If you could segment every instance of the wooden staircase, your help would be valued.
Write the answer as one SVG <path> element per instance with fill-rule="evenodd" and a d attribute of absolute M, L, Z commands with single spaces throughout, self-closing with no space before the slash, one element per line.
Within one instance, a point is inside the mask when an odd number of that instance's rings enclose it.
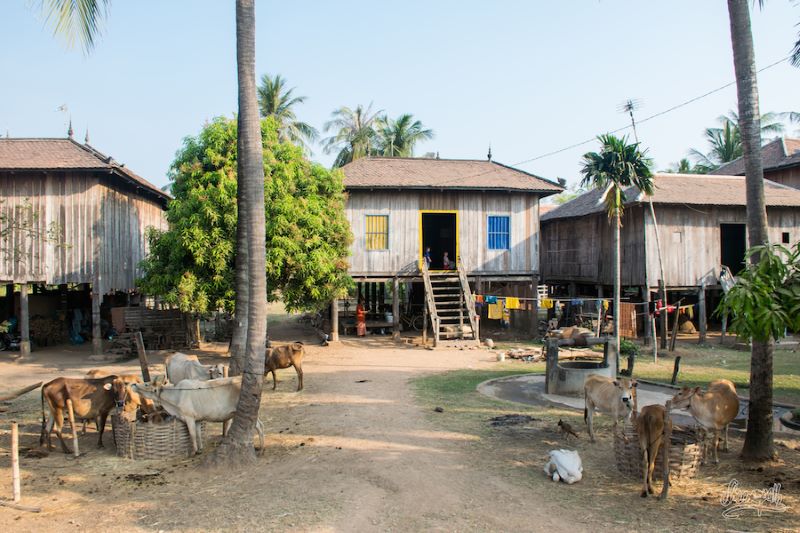
<path fill-rule="evenodd" d="M 435 347 L 443 339 L 457 339 L 463 341 L 479 342 L 479 321 L 475 311 L 474 299 L 470 290 L 465 271 L 459 262 L 455 271 L 431 272 L 423 262 L 422 271 L 425 288 L 427 310 L 432 321 Z"/>

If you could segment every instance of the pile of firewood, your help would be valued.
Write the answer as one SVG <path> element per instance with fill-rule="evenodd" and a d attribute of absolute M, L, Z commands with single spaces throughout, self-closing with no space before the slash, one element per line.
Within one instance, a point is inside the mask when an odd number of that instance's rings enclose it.
<path fill-rule="evenodd" d="M 66 322 L 40 317 L 32 317 L 30 320 L 30 335 L 36 344 L 40 346 L 55 345 L 67 342 L 68 338 L 68 332 Z"/>

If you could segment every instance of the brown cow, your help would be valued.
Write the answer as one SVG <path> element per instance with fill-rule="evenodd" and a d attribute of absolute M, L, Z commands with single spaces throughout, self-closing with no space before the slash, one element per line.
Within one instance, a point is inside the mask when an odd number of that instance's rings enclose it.
<path fill-rule="evenodd" d="M 115 381 L 122 382 L 116 375 L 95 379 L 69 378 L 57 378 L 43 385 L 41 393 L 42 411 L 42 429 L 40 439 L 40 445 L 44 443 L 46 436 L 48 449 L 52 448 L 50 436 L 54 427 L 65 454 L 70 452 L 63 438 L 62 429 L 68 398 L 72 401 L 74 414 L 76 419 L 97 419 L 99 428 L 98 448 L 103 448 L 102 437 L 107 417 L 114 405 L 114 397 L 112 391 Z M 51 415 L 49 423 L 45 420 L 44 401 L 47 400 Z"/>
<path fill-rule="evenodd" d="M 739 401 L 734 384 L 730 381 L 725 379 L 711 381 L 708 387 L 708 391 L 703 393 L 700 387 L 690 388 L 684 387 L 671 399 L 673 408 L 688 408 L 689 412 L 701 426 L 712 432 L 712 440 L 711 444 L 714 454 L 714 463 L 718 465 L 718 450 L 720 431 L 724 429 L 723 438 L 723 451 L 728 452 L 728 428 L 730 423 L 737 415 L 739 411 Z M 703 463 L 705 463 L 707 455 L 708 440 L 706 437 L 703 444 Z"/>
<path fill-rule="evenodd" d="M 591 442 L 596 442 L 593 427 L 593 415 L 595 410 L 612 415 L 614 423 L 614 430 L 616 431 L 619 419 L 628 419 L 635 410 L 635 389 L 638 385 L 637 381 L 626 378 L 615 379 L 608 377 L 592 374 L 587 377 L 584 384 L 585 396 L 585 402 L 584 419 L 587 425 Z"/>
<path fill-rule="evenodd" d="M 120 374 L 116 376 L 119 377 L 122 383 L 114 386 L 112 391 L 117 408 L 127 413 L 135 414 L 138 408 L 144 417 L 149 417 L 157 413 L 158 410 L 152 401 L 143 398 L 131 389 L 130 385 L 134 383 L 142 383 L 142 379 L 139 374 Z M 86 374 L 87 378 L 99 378 L 106 377 L 108 373 L 99 369 L 91 369 Z M 86 421 L 84 418 L 83 425 L 82 434 L 86 434 Z M 97 419 L 95 419 L 96 429 L 99 428 Z"/>
<path fill-rule="evenodd" d="M 646 497 L 650 494 L 654 494 L 652 477 L 659 450 L 664 442 L 664 457 L 668 458 L 668 447 L 666 443 L 672 430 L 672 423 L 668 413 L 668 409 L 661 405 L 647 405 L 639 413 L 634 422 L 638 436 L 640 449 L 642 454 L 643 486 L 640 497 Z M 663 479 L 665 479 L 659 499 L 666 499 L 668 492 L 668 469 L 665 468 Z"/>
<path fill-rule="evenodd" d="M 273 376 L 273 390 L 275 390 L 277 382 L 275 370 L 287 368 L 294 365 L 298 378 L 298 391 L 303 390 L 303 380 L 302 361 L 304 354 L 304 344 L 298 341 L 291 344 L 273 348 L 266 349 L 265 374 L 265 378 L 271 371 Z"/>

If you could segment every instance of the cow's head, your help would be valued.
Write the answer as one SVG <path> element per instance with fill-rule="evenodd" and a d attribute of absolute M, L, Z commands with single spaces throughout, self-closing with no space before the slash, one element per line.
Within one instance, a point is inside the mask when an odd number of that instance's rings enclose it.
<path fill-rule="evenodd" d="M 209 379 L 215 379 L 224 378 L 225 368 L 223 364 L 212 365 L 212 366 L 208 367 L 209 375 Z"/>
<path fill-rule="evenodd" d="M 109 384 L 114 398 L 115 405 L 118 410 L 122 410 L 129 395 L 129 385 L 120 378 L 116 378 Z"/>
<path fill-rule="evenodd" d="M 304 352 L 304 345 L 301 341 L 297 341 L 289 345 L 294 354 L 303 354 Z"/>
<path fill-rule="evenodd" d="M 613 384 L 618 393 L 620 401 L 626 406 L 628 410 L 633 410 L 635 389 L 638 385 L 638 381 L 626 378 L 621 378 L 614 381 Z"/>
<path fill-rule="evenodd" d="M 142 398 L 153 401 L 155 405 L 160 406 L 159 396 L 164 384 L 164 378 L 161 376 L 156 376 L 152 382 L 148 383 L 135 383 L 130 385 L 132 391 L 140 395 Z"/>
<path fill-rule="evenodd" d="M 677 394 L 675 394 L 671 400 L 671 404 L 672 408 L 676 409 L 680 409 L 688 407 L 690 405 L 692 397 L 701 392 L 700 387 L 691 388 L 687 387 L 683 387 Z"/>

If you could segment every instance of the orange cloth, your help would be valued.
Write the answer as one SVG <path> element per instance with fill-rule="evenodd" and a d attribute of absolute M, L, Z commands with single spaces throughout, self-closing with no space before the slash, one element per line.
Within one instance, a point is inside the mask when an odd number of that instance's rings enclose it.
<path fill-rule="evenodd" d="M 356 314 L 357 336 L 366 336 L 366 327 L 365 323 L 366 319 L 366 313 L 363 305 L 359 303 L 356 309 Z"/>

